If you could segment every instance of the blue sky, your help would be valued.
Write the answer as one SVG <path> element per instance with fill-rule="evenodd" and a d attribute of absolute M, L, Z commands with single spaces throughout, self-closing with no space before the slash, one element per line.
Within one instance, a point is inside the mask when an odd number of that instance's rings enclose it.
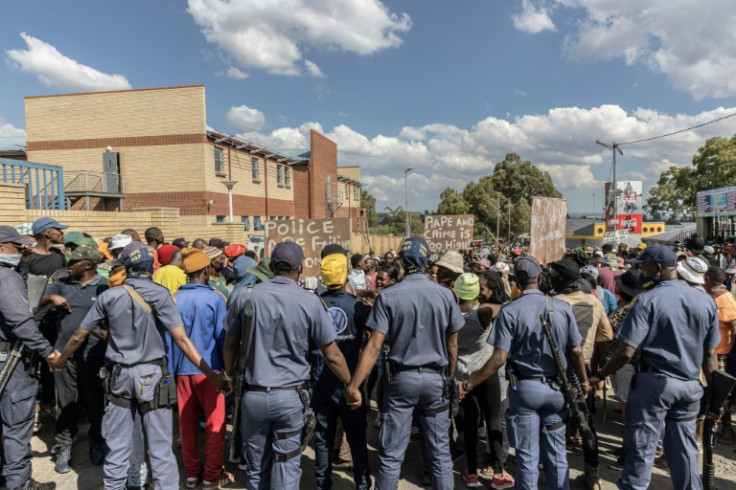
<path fill-rule="evenodd" d="M 570 211 L 591 212 L 595 193 L 598 208 L 602 208 L 603 184 L 610 176 L 611 154 L 594 141 L 629 141 L 671 132 L 736 112 L 736 11 L 731 0 L 395 0 L 382 2 L 375 0 L 132 0 L 125 2 L 27 0 L 3 4 L 3 18 L 11 20 L 0 33 L 0 137 L 23 135 L 25 125 L 23 96 L 32 95 L 205 83 L 209 126 L 273 148 L 305 148 L 309 129 L 316 128 L 338 143 L 340 165 L 362 165 L 362 180 L 379 200 L 378 207 L 404 205 L 404 168 L 414 167 L 409 179 L 410 209 L 435 209 L 444 187 L 462 188 L 467 182 L 491 173 L 494 165 L 511 151 L 547 170 L 568 201 Z M 627 147 L 619 161 L 619 178 L 644 180 L 645 192 L 669 165 L 688 165 L 697 148 L 710 136 L 732 136 L 736 131 L 736 117 L 673 137 Z"/>

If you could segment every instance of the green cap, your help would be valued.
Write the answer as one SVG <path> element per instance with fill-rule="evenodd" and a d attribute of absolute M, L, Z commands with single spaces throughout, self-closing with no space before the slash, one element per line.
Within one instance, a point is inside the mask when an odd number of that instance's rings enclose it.
<path fill-rule="evenodd" d="M 249 273 L 255 276 L 262 282 L 267 282 L 274 276 L 269 266 L 271 259 L 269 258 L 263 258 L 258 265 L 250 267 L 247 270 Z"/>
<path fill-rule="evenodd" d="M 104 257 L 102 253 L 95 247 L 84 245 L 80 245 L 73 251 L 68 255 L 68 259 L 70 262 L 84 260 L 88 260 L 94 264 L 98 264 L 103 261 Z"/>
<path fill-rule="evenodd" d="M 84 245 L 92 247 L 97 249 L 97 244 L 95 240 L 89 237 L 84 236 L 83 232 L 75 231 L 65 233 L 63 240 L 64 245 L 70 244 L 74 244 L 78 246 Z"/>

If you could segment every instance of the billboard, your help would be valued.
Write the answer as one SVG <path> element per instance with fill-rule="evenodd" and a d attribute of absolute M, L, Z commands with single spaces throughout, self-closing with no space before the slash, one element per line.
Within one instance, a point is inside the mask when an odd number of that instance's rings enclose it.
<path fill-rule="evenodd" d="M 736 215 L 736 187 L 723 188 L 696 192 L 696 213 L 697 217 L 708 217 L 731 216 Z"/>
<path fill-rule="evenodd" d="M 566 229 L 567 201 L 563 199 L 540 197 L 534 197 L 532 201 L 530 243 L 530 254 L 536 258 L 541 264 L 545 264 L 562 259 L 566 251 L 565 245 Z"/>
<path fill-rule="evenodd" d="M 298 219 L 269 221 L 265 222 L 265 255 L 270 256 L 275 245 L 282 241 L 294 241 L 302 247 L 305 258 L 303 264 L 303 277 L 316 277 L 320 275 L 321 255 L 322 249 L 329 244 L 337 243 L 347 250 L 350 250 L 350 218 L 335 218 L 333 219 Z"/>
<path fill-rule="evenodd" d="M 474 215 L 429 215 L 425 217 L 424 232 L 424 238 L 430 248 L 431 252 L 438 252 L 463 250 L 471 248 L 471 243 L 473 239 L 474 225 Z"/>
<path fill-rule="evenodd" d="M 606 207 L 605 209 L 607 228 L 617 230 L 627 230 L 629 234 L 641 235 L 643 202 L 642 195 L 642 181 L 623 180 L 616 183 L 617 193 L 612 192 L 612 183 L 606 183 L 605 187 L 606 199 Z M 615 224 L 613 221 L 613 211 L 614 201 L 616 204 L 616 210 L 617 218 Z M 614 199 L 616 194 L 619 199 Z"/>

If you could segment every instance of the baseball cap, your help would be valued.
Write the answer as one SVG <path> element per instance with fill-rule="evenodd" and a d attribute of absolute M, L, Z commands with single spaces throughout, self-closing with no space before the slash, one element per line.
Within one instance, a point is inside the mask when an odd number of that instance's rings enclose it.
<path fill-rule="evenodd" d="M 697 284 L 705 284 L 704 276 L 708 269 L 708 264 L 703 260 L 697 257 L 689 257 L 677 263 L 677 271 L 681 278 L 690 283 Z"/>
<path fill-rule="evenodd" d="M 69 226 L 58 223 L 54 218 L 48 217 L 42 217 L 34 221 L 32 227 L 32 232 L 35 236 L 49 229 L 54 228 L 61 230 L 69 228 Z"/>
<path fill-rule="evenodd" d="M 74 262 L 84 260 L 88 260 L 94 264 L 98 264 L 102 262 L 104 258 L 103 254 L 96 247 L 92 247 L 87 245 L 80 245 L 68 255 L 68 262 Z"/>
<path fill-rule="evenodd" d="M 190 242 L 185 239 L 185 238 L 181 237 L 177 238 L 172 241 L 172 245 L 176 246 L 179 248 L 185 248 L 189 246 Z"/>
<path fill-rule="evenodd" d="M 111 241 L 110 245 L 108 246 L 108 250 L 122 249 L 132 242 L 132 236 L 124 234 L 120 234 L 114 236 Z"/>
<path fill-rule="evenodd" d="M 480 293 L 479 277 L 473 273 L 462 273 L 456 280 L 454 284 L 454 292 L 461 300 L 466 301 L 476 299 Z"/>
<path fill-rule="evenodd" d="M 304 258 L 304 254 L 302 248 L 297 243 L 288 241 L 282 241 L 275 246 L 271 254 L 271 263 L 276 267 L 282 263 L 289 265 L 289 270 L 294 270 L 300 267 Z"/>
<path fill-rule="evenodd" d="M 152 252 L 147 245 L 141 242 L 131 242 L 123 248 L 119 259 L 123 264 L 131 277 L 148 277 L 153 273 L 154 261 Z"/>
<path fill-rule="evenodd" d="M 11 226 L 3 225 L 0 228 L 0 243 L 10 243 L 17 244 L 32 245 L 34 241 L 27 239 L 20 235 L 16 229 Z"/>
<path fill-rule="evenodd" d="M 92 247 L 97 247 L 97 242 L 93 239 L 89 237 L 84 236 L 83 232 L 75 231 L 65 233 L 63 240 L 64 245 L 73 244 L 79 246 L 85 245 Z"/>
<path fill-rule="evenodd" d="M 530 255 L 526 255 L 519 258 L 515 263 L 514 272 L 515 277 L 520 283 L 525 284 L 537 277 L 542 273 L 542 269 L 537 259 Z"/>
<path fill-rule="evenodd" d="M 322 259 L 320 268 L 323 282 L 328 289 L 333 290 L 342 288 L 347 279 L 347 257 L 341 253 L 334 253 L 329 255 L 328 255 Z"/>
<path fill-rule="evenodd" d="M 662 245 L 652 245 L 646 248 L 637 258 L 629 259 L 627 263 L 657 263 L 667 267 L 675 267 L 677 262 L 677 256 L 674 251 L 667 247 Z"/>
<path fill-rule="evenodd" d="M 456 273 L 461 274 L 465 271 L 463 265 L 464 265 L 463 258 L 458 252 L 454 251 L 446 251 L 442 256 L 435 264 L 435 265 L 444 267 Z"/>
<path fill-rule="evenodd" d="M 599 274 L 599 270 L 595 267 L 590 265 L 587 265 L 581 268 L 580 269 L 580 273 L 583 274 L 588 274 L 592 276 L 597 279 Z"/>

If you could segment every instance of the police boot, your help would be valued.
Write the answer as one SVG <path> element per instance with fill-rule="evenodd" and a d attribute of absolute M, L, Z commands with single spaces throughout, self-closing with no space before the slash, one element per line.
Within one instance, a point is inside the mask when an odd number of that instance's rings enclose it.
<path fill-rule="evenodd" d="M 32 478 L 28 479 L 23 485 L 9 489 L 12 490 L 54 490 L 56 487 L 56 483 L 51 482 L 47 483 L 41 483 L 37 482 Z"/>
<path fill-rule="evenodd" d="M 592 466 L 586 463 L 585 466 L 583 478 L 585 486 L 589 490 L 601 490 L 602 488 L 601 483 L 599 477 L 599 468 Z"/>

